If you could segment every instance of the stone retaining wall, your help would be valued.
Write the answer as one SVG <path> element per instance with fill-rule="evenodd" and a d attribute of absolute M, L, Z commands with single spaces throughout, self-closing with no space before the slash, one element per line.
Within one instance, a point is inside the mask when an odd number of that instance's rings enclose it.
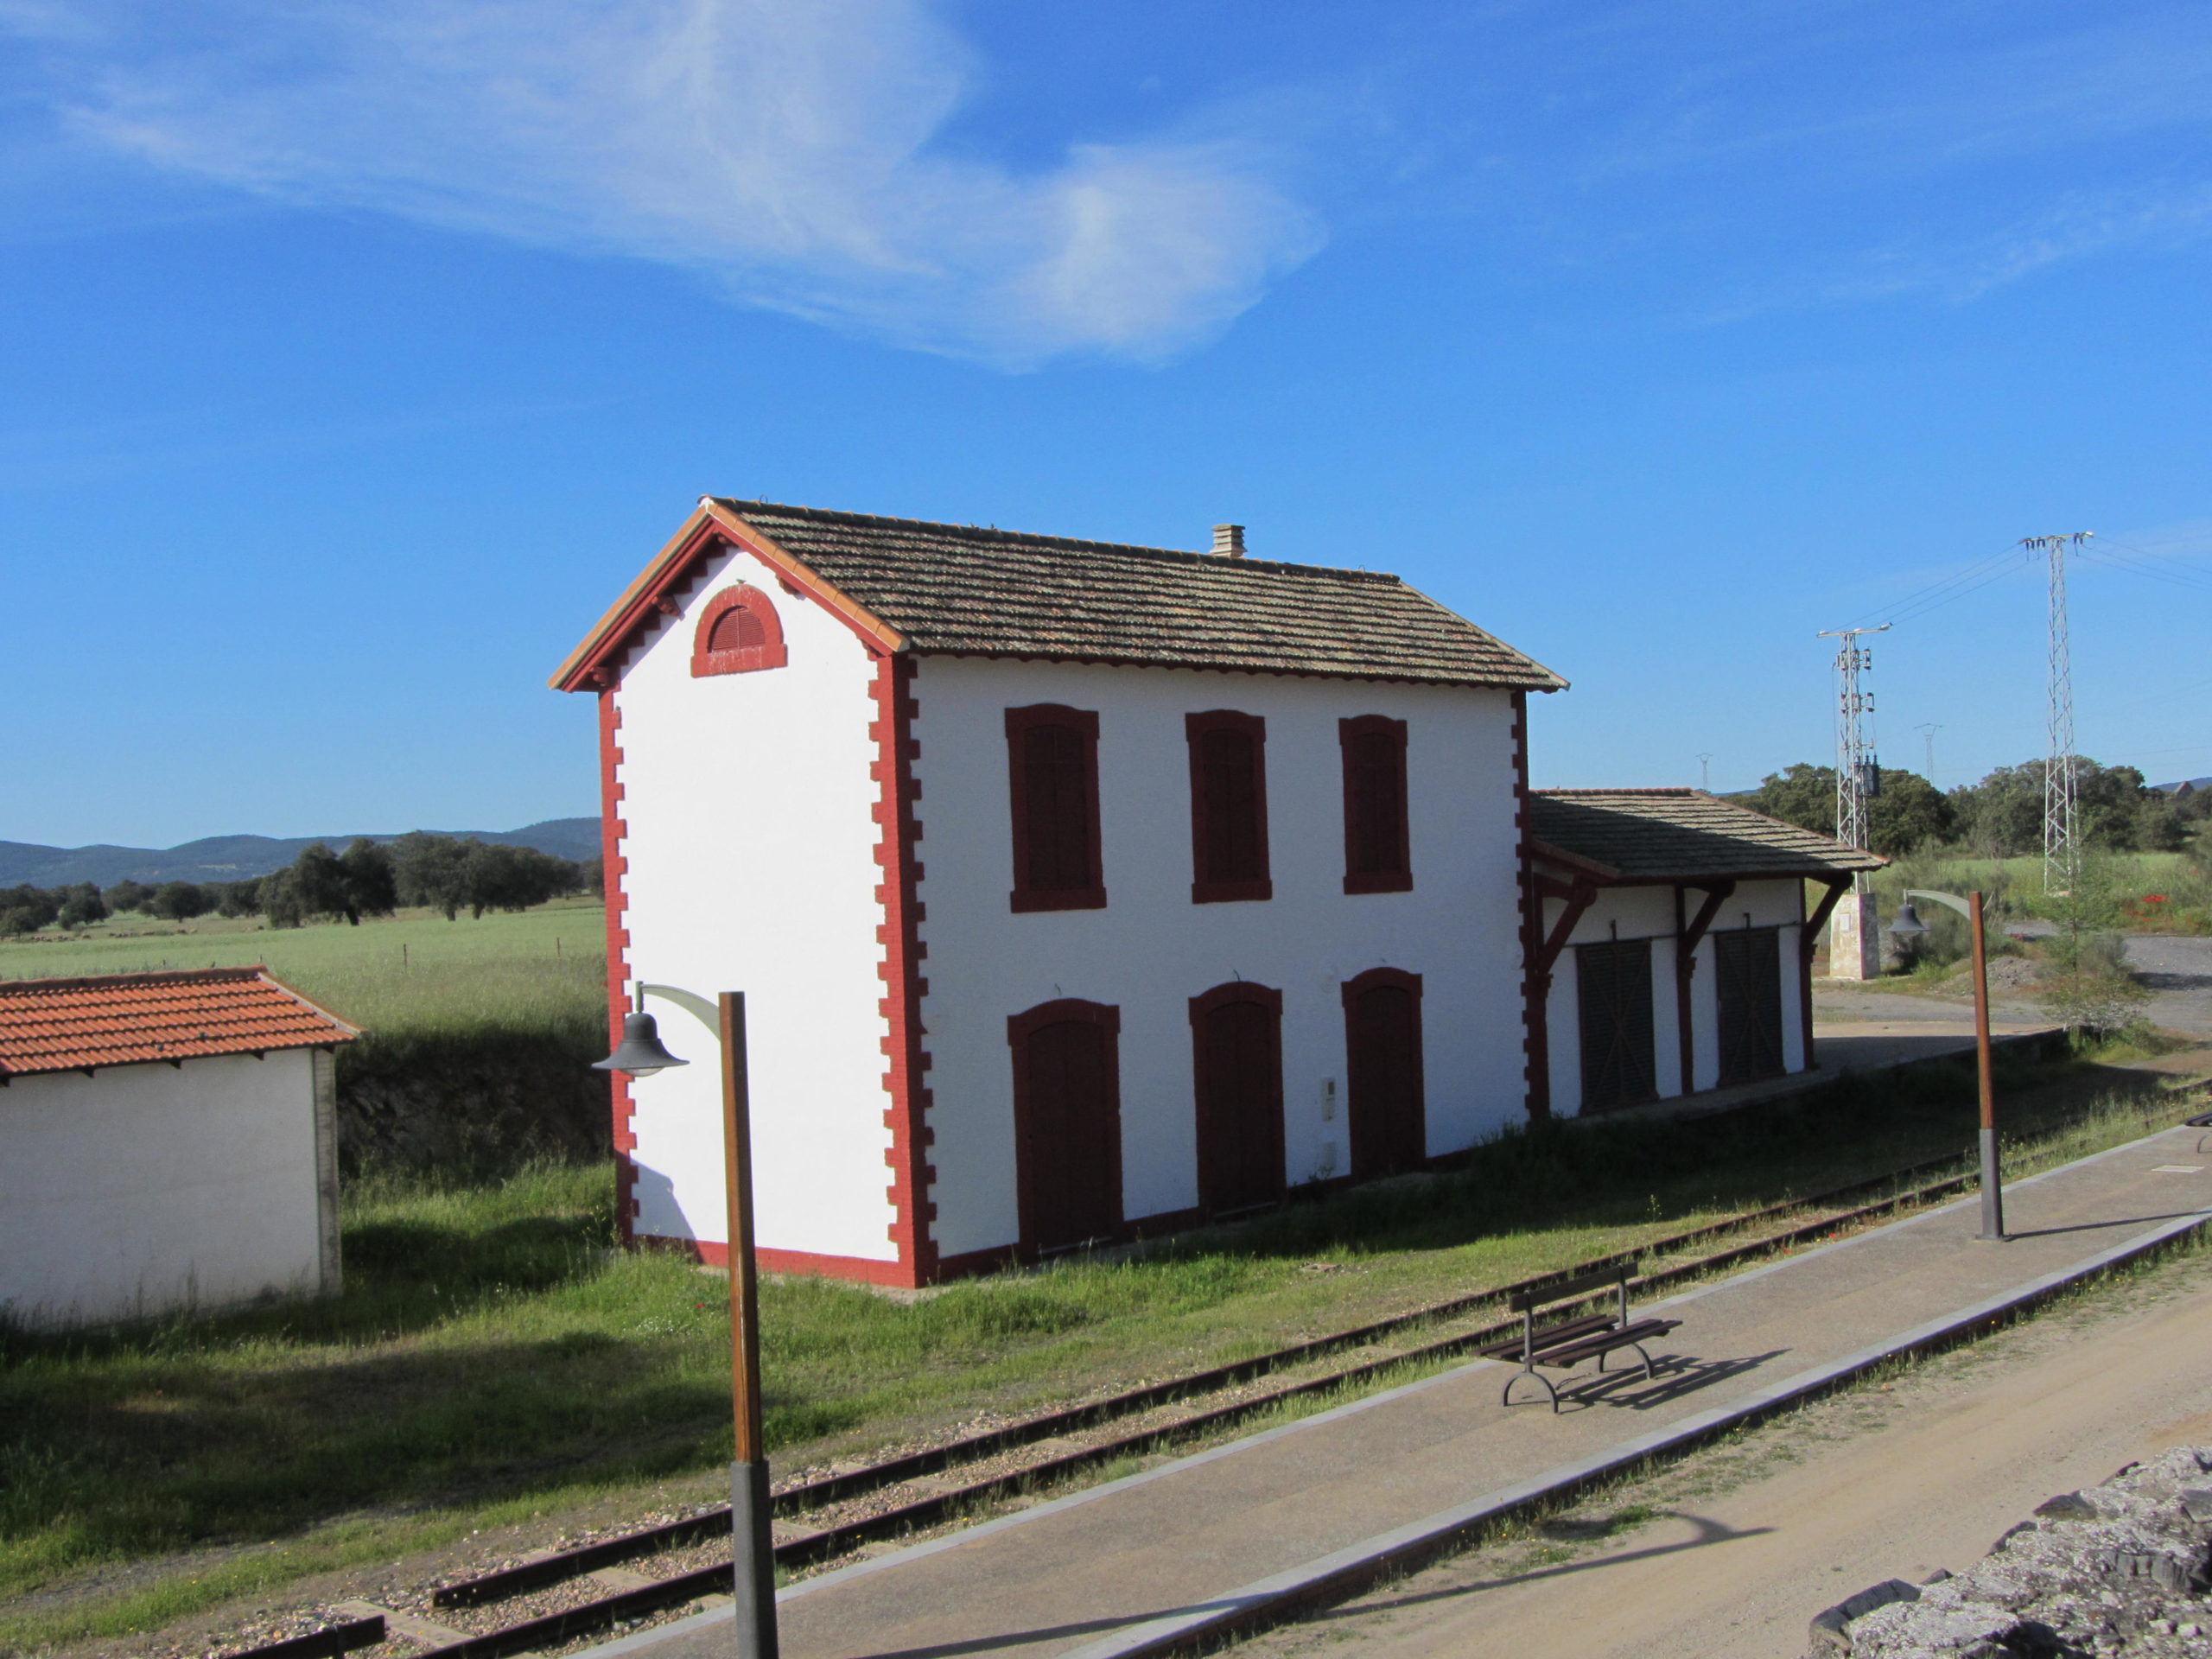
<path fill-rule="evenodd" d="M 2085 1659 L 2089 1656 L 2126 1655 L 2130 1659 L 2202 1659 L 2212 1653 L 2212 1598 L 2206 1595 L 2212 1561 L 2212 1449 L 2180 1449 L 2124 1470 L 2102 1485 L 2056 1496 L 1999 1540 L 1984 1560 L 1956 1576 L 1944 1574 L 1917 1586 L 1891 1580 L 1826 1611 L 1813 1620 L 1811 1659 Z"/>

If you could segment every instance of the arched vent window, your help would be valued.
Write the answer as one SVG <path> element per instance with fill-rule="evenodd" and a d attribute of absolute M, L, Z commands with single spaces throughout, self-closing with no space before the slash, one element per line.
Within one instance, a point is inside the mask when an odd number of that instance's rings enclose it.
<path fill-rule="evenodd" d="M 715 594 L 702 610 L 696 628 L 691 671 L 695 677 L 778 668 L 786 665 L 787 655 L 779 614 L 768 596 L 754 588 L 741 584 Z"/>

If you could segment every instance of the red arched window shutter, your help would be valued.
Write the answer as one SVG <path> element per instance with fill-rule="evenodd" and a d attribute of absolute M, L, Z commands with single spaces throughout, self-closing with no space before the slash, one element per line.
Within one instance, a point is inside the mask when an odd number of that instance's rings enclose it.
<path fill-rule="evenodd" d="M 769 596 L 749 585 L 741 584 L 715 594 L 702 610 L 696 629 L 691 674 L 696 677 L 785 667 L 788 659 L 779 617 Z"/>
<path fill-rule="evenodd" d="M 1410 866 L 1406 774 L 1407 722 L 1378 715 L 1367 715 L 1339 721 L 1343 759 L 1345 832 L 1344 893 L 1357 894 L 1410 891 L 1414 883 Z"/>
<path fill-rule="evenodd" d="M 1265 723 L 1262 718 L 1232 711 L 1220 710 L 1185 715 L 1191 781 L 1193 855 L 1192 903 L 1269 899 L 1272 896 L 1268 851 L 1265 770 Z"/>
<path fill-rule="evenodd" d="M 1104 907 L 1106 902 L 1100 849 L 1096 756 L 1097 715 L 1055 704 L 1007 709 L 1014 874 L 1011 908 L 1017 912 Z"/>

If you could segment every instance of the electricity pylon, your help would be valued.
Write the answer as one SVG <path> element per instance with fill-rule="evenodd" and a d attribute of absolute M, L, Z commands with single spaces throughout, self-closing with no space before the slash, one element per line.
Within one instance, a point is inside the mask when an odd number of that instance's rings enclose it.
<path fill-rule="evenodd" d="M 1914 728 L 1925 734 L 1925 777 L 1932 787 L 1936 783 L 1935 744 L 1936 733 L 1942 728 L 1940 723 L 1924 722 Z"/>
<path fill-rule="evenodd" d="M 1871 667 L 1871 651 L 1857 644 L 1859 636 L 1886 631 L 1891 625 L 1883 624 L 1879 627 L 1822 631 L 1818 637 L 1840 639 L 1840 644 L 1834 663 L 1838 686 L 1836 790 L 1836 838 L 1852 847 L 1866 849 L 1869 836 L 1866 804 L 1879 789 L 1878 765 L 1865 732 L 1864 716 L 1874 711 L 1874 696 L 1859 690 L 1859 676 Z M 1853 884 L 1863 891 L 1867 880 L 1862 872 Z"/>
<path fill-rule="evenodd" d="M 2078 555 L 2082 543 L 2094 534 L 2087 531 L 2027 537 L 2021 542 L 2031 557 L 2046 558 L 2049 565 L 2049 669 L 2047 707 L 2047 748 L 2044 817 L 2045 891 L 2054 893 L 2071 893 L 2078 876 L 2079 855 L 2076 819 L 2077 780 L 2069 628 L 2065 582 L 2065 559 L 2069 551 Z"/>

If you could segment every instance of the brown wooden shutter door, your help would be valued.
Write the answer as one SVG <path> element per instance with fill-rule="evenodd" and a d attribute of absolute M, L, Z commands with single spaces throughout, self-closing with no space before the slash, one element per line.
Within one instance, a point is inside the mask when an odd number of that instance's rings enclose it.
<path fill-rule="evenodd" d="M 1070 1020 L 1039 1027 L 1029 1033 L 1020 1063 L 1027 1066 L 1027 1105 L 1018 1158 L 1025 1240 L 1043 1250 L 1113 1236 L 1121 1224 L 1121 1139 L 1109 1033 L 1096 1021 Z"/>
<path fill-rule="evenodd" d="M 1024 735 L 1027 781 L 1027 823 L 1028 887 L 1045 892 L 1079 891 L 1095 885 L 1089 855 L 1089 787 L 1083 734 L 1065 726 L 1040 724 L 1031 727 Z"/>
<path fill-rule="evenodd" d="M 1206 795 L 1205 866 L 1200 880 L 1222 883 L 1257 880 L 1265 874 L 1260 832 L 1258 769 L 1255 742 L 1248 734 L 1232 729 L 1218 728 L 1205 732 L 1200 738 L 1201 773 Z"/>
<path fill-rule="evenodd" d="M 1230 1000 L 1198 1014 L 1194 1027 L 1201 1202 L 1210 1214 L 1224 1214 L 1280 1199 L 1285 1183 L 1278 1013 L 1260 1001 Z"/>
<path fill-rule="evenodd" d="M 1420 1166 L 1426 1155 L 1418 1003 L 1411 993 L 1401 986 L 1382 984 L 1351 997 L 1346 1009 L 1350 1129 L 1351 1174 L 1361 1179 Z"/>
<path fill-rule="evenodd" d="M 1594 944 L 1577 947 L 1578 1008 L 1581 1029 L 1582 1109 L 1586 1111 L 1656 1099 L 1652 990 L 1649 939 Z"/>
<path fill-rule="evenodd" d="M 1778 931 L 1770 927 L 1713 934 L 1720 1058 L 1719 1083 L 1723 1086 L 1781 1074 L 1784 1069 Z"/>

